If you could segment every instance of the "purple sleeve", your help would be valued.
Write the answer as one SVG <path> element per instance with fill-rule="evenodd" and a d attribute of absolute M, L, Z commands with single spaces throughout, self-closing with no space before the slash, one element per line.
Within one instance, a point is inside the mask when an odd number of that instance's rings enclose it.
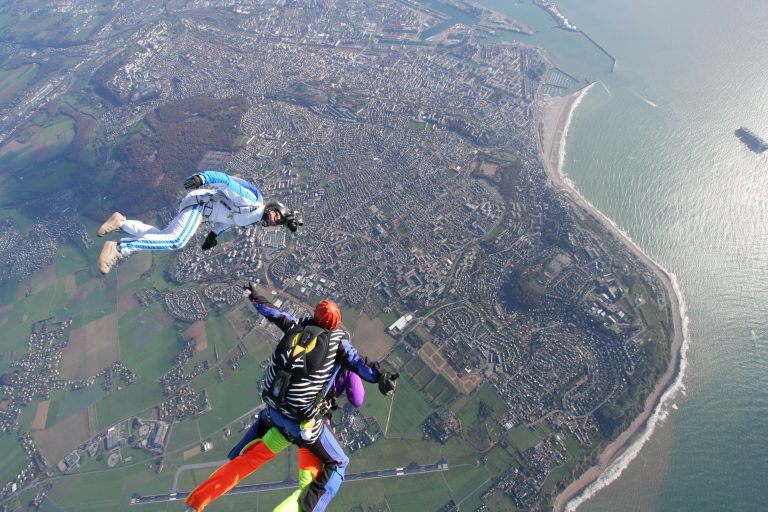
<path fill-rule="evenodd" d="M 353 372 L 346 370 L 347 375 L 346 390 L 346 395 L 349 402 L 351 404 L 356 408 L 360 408 L 363 403 L 365 395 L 365 391 L 363 383 L 359 376 Z"/>

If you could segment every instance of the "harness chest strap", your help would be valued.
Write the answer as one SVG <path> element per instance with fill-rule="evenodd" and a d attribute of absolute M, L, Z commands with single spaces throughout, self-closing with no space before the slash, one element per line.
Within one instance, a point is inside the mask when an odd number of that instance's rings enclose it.
<path fill-rule="evenodd" d="M 230 197 L 218 190 L 217 190 L 215 194 L 215 199 L 225 206 L 228 210 L 234 214 L 249 214 L 256 210 L 260 207 L 256 205 L 244 205 L 240 206 L 233 203 Z"/>

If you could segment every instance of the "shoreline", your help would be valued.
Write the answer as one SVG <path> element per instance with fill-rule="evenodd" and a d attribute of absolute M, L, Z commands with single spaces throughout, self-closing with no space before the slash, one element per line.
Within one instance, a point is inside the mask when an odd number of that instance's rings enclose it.
<path fill-rule="evenodd" d="M 683 353 L 686 347 L 685 305 L 675 278 L 648 255 L 611 220 L 589 202 L 562 173 L 567 134 L 574 111 L 585 95 L 597 82 L 593 83 L 568 96 L 562 97 L 550 97 L 545 104 L 540 105 L 536 112 L 538 144 L 541 158 L 550 181 L 555 188 L 568 194 L 574 204 L 594 215 L 598 221 L 627 246 L 629 250 L 651 269 L 663 285 L 669 301 L 673 323 L 674 335 L 670 349 L 671 353 L 668 367 L 652 392 L 646 399 L 642 413 L 632 421 L 628 428 L 606 446 L 599 456 L 597 465 L 591 467 L 556 496 L 553 503 L 555 511 L 573 510 L 590 496 L 615 480 L 634 457 L 655 428 L 660 417 L 661 407 L 681 385 L 684 367 Z M 609 468 L 614 469 L 607 477 L 608 481 L 601 484 L 600 479 Z M 610 468 L 616 461 L 623 461 L 622 467 Z M 641 445 L 634 447 L 635 441 L 644 441 Z M 589 489 L 596 484 L 597 489 Z"/>

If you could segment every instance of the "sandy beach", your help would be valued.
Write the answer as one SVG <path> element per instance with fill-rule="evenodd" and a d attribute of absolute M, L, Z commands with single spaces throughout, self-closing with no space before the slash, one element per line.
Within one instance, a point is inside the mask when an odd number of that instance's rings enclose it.
<path fill-rule="evenodd" d="M 542 128 L 539 141 L 541 156 L 551 183 L 557 188 L 567 193 L 575 205 L 592 213 L 657 275 L 666 291 L 673 318 L 675 334 L 671 349 L 671 359 L 668 368 L 661 378 L 653 392 L 647 399 L 642 413 L 631 424 L 627 430 L 623 432 L 600 453 L 598 464 L 590 468 L 556 497 L 554 504 L 555 510 L 564 510 L 568 503 L 584 491 L 643 434 L 664 393 L 675 380 L 679 370 L 684 336 L 680 299 L 677 294 L 671 276 L 646 254 L 609 219 L 601 212 L 593 207 L 561 174 L 561 161 L 564 155 L 564 144 L 573 110 L 592 85 L 568 96 L 549 98 L 538 112 L 538 120 Z"/>

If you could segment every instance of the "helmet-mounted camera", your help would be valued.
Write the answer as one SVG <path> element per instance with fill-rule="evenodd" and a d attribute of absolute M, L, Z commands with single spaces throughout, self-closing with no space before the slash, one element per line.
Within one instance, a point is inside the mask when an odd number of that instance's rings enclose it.
<path fill-rule="evenodd" d="M 303 226 L 303 219 L 300 212 L 295 210 L 289 212 L 285 217 L 285 224 L 288 229 L 292 232 L 296 232 L 299 226 Z"/>
<path fill-rule="evenodd" d="M 262 217 L 262 224 L 266 226 L 277 225 L 285 225 L 291 232 L 295 232 L 298 228 L 298 227 L 303 225 L 303 220 L 299 211 L 291 211 L 283 204 L 279 202 L 270 202 L 265 205 Z M 279 214 L 279 218 L 276 223 L 273 224 L 270 220 L 270 213 L 274 211 Z"/>

